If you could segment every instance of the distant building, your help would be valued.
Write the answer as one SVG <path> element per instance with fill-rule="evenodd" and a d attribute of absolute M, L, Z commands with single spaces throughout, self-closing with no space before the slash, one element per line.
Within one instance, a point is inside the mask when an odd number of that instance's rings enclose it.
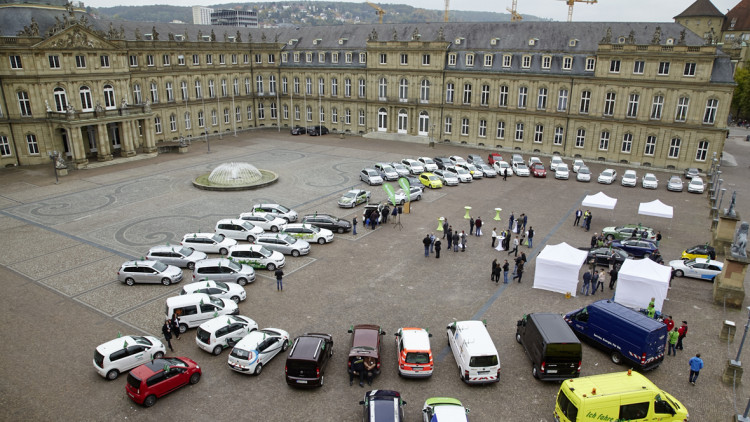
<path fill-rule="evenodd" d="M 211 15 L 214 11 L 214 9 L 201 6 L 192 6 L 193 18 L 193 24 L 206 25 L 211 24 Z"/>
<path fill-rule="evenodd" d="M 238 27 L 257 28 L 258 26 L 258 19 L 256 11 L 248 11 L 228 9 L 224 9 L 220 10 L 214 11 L 211 14 L 211 18 L 210 23 L 213 25 L 217 25 Z"/>

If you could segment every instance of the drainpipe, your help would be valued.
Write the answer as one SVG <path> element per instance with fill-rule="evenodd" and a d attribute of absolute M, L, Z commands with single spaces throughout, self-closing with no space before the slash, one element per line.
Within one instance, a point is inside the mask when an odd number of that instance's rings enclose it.
<path fill-rule="evenodd" d="M 566 115 L 566 124 L 564 136 L 563 141 L 563 156 L 565 155 L 567 148 L 567 142 L 569 130 L 570 116 L 572 108 L 572 98 L 574 82 L 574 78 L 571 78 L 570 81 L 568 108 Z"/>

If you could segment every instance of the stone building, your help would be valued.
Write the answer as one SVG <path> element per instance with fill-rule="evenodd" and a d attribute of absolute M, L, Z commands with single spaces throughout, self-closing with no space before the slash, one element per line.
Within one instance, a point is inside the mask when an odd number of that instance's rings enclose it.
<path fill-rule="evenodd" d="M 708 167 L 713 154 L 722 152 L 733 85 L 731 59 L 719 49 L 677 23 L 535 22 L 387 24 L 263 29 L 239 29 L 215 26 L 97 20 L 59 0 L 0 5 L 0 166 L 48 163 L 48 152 L 59 149 L 78 168 L 93 160 L 108 160 L 156 150 L 159 143 L 260 127 L 284 128 L 322 124 L 333 131 L 391 139 L 414 137 L 508 151 L 558 153 L 565 156 L 666 168 Z"/>

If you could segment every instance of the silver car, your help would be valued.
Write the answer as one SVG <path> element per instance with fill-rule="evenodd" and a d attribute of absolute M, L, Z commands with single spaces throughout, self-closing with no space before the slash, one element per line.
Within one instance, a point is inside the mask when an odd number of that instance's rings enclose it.
<path fill-rule="evenodd" d="M 207 258 L 206 253 L 195 250 L 189 247 L 185 247 L 181 245 L 170 245 L 160 245 L 151 248 L 146 256 L 146 259 L 151 260 L 159 261 L 166 264 L 184 268 L 193 269 L 196 262 Z"/>
<path fill-rule="evenodd" d="M 459 181 L 455 174 L 449 171 L 443 170 L 437 170 L 432 173 L 440 179 L 444 186 L 457 186 L 459 183 Z"/>
<path fill-rule="evenodd" d="M 288 223 L 296 222 L 298 218 L 298 213 L 292 209 L 279 204 L 271 203 L 265 203 L 263 204 L 254 204 L 252 208 L 255 212 L 264 212 L 283 219 Z"/>
<path fill-rule="evenodd" d="M 399 177 L 403 177 L 408 176 L 410 175 L 410 171 L 407 167 L 402 164 L 398 162 L 392 162 L 391 165 L 396 172 L 398 173 Z"/>
<path fill-rule="evenodd" d="M 445 171 L 456 176 L 461 183 L 470 183 L 473 179 L 471 173 L 463 167 L 455 166 Z"/>
<path fill-rule="evenodd" d="M 183 273 L 180 268 L 157 261 L 145 260 L 138 260 L 134 261 L 128 261 L 123 264 L 117 273 L 118 280 L 132 287 L 136 283 L 152 283 L 156 284 L 160 283 L 167 286 L 173 283 L 177 283 L 181 281 L 183 277 Z"/>
<path fill-rule="evenodd" d="M 376 163 L 374 167 L 376 171 L 378 171 L 382 179 L 389 181 L 397 180 L 399 178 L 399 174 L 390 164 L 384 163 Z"/>
<path fill-rule="evenodd" d="M 670 191 L 682 192 L 683 190 L 683 183 L 682 179 L 678 176 L 674 175 L 670 177 L 670 178 L 667 185 L 667 189 Z"/>
<path fill-rule="evenodd" d="M 497 172 L 490 166 L 486 164 L 482 163 L 478 163 L 480 164 L 475 164 L 475 165 L 484 175 L 486 177 L 492 178 L 497 176 Z"/>
<path fill-rule="evenodd" d="M 586 166 L 580 166 L 577 172 L 576 179 L 578 181 L 585 182 L 589 182 L 591 179 L 591 173 L 588 167 Z"/>
<path fill-rule="evenodd" d="M 262 245 L 268 249 L 280 252 L 286 255 L 292 255 L 293 257 L 297 257 L 301 255 L 307 255 L 310 251 L 310 246 L 308 242 L 294 237 L 284 233 L 280 233 L 272 235 L 268 234 L 260 236 L 256 239 L 255 244 Z"/>
<path fill-rule="evenodd" d="M 379 185 L 383 184 L 383 179 L 379 173 L 375 169 L 369 168 L 363 168 L 360 173 L 360 180 L 370 185 Z"/>
<path fill-rule="evenodd" d="M 420 200 L 423 192 L 421 187 L 417 186 L 410 186 L 410 190 L 409 201 L 416 201 Z M 395 192 L 394 198 L 396 203 L 402 205 L 406 202 L 406 196 L 403 189 L 399 189 L 399 190 Z"/>
<path fill-rule="evenodd" d="M 224 219 L 217 222 L 215 229 L 215 232 L 223 235 L 228 238 L 238 240 L 246 240 L 251 243 L 256 237 L 265 232 L 262 228 L 253 224 L 249 221 L 240 219 Z"/>
<path fill-rule="evenodd" d="M 223 258 L 215 258 L 213 259 L 208 259 L 198 262 L 193 272 L 193 281 L 199 281 L 205 279 L 219 281 L 236 283 L 242 286 L 255 281 L 256 277 L 255 271 L 251 266 L 237 263 L 229 259 Z"/>
<path fill-rule="evenodd" d="M 240 219 L 250 221 L 252 224 L 260 227 L 267 231 L 278 232 L 282 225 L 287 224 L 286 220 L 271 213 L 253 211 L 248 213 L 242 213 L 239 217 Z"/>
<path fill-rule="evenodd" d="M 217 253 L 222 255 L 226 255 L 230 247 L 237 244 L 236 240 L 228 238 L 222 234 L 214 233 L 187 233 L 183 238 L 180 244 L 206 253 Z"/>

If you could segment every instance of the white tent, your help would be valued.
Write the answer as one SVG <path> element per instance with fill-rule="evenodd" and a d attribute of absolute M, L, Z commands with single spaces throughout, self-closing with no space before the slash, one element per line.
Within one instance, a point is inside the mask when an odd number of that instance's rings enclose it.
<path fill-rule="evenodd" d="M 635 260 L 627 258 L 619 270 L 614 301 L 630 308 L 647 308 L 651 298 L 655 298 L 655 309 L 660 312 L 664 301 L 667 296 L 671 271 L 670 267 L 658 264 L 650 259 Z"/>
<path fill-rule="evenodd" d="M 663 203 L 657 199 L 653 201 L 649 202 L 640 203 L 639 207 L 638 214 L 650 216 L 654 216 L 664 218 L 673 218 L 673 207 L 667 205 Z"/>
<path fill-rule="evenodd" d="M 600 192 L 594 195 L 587 195 L 584 199 L 582 203 L 582 207 L 602 208 L 604 209 L 613 210 L 617 202 L 617 199 L 608 196 L 602 192 Z"/>
<path fill-rule="evenodd" d="M 536 258 L 536 262 L 534 283 L 533 287 L 535 288 L 548 290 L 565 294 L 569 292 L 572 296 L 576 296 L 579 271 L 587 257 L 587 252 L 575 248 L 563 242 L 557 245 L 547 245 Z"/>

